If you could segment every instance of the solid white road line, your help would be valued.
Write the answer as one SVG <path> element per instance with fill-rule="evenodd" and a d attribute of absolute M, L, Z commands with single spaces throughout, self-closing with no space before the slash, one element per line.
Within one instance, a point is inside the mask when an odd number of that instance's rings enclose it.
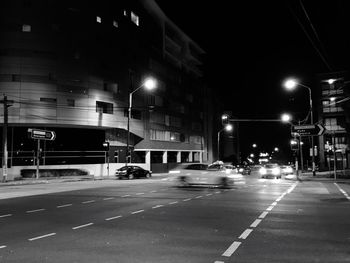
<path fill-rule="evenodd" d="M 246 229 L 239 237 L 239 239 L 246 239 L 253 230 L 251 229 Z"/>
<path fill-rule="evenodd" d="M 252 227 L 257 227 L 257 225 L 263 220 L 261 219 L 257 219 L 249 226 Z"/>
<path fill-rule="evenodd" d="M 265 211 L 258 217 L 261 218 L 265 218 L 265 216 L 269 213 Z"/>
<path fill-rule="evenodd" d="M 234 241 L 231 245 L 222 255 L 222 256 L 229 257 L 232 255 L 241 244 L 241 242 Z"/>
<path fill-rule="evenodd" d="M 270 211 L 274 208 L 274 206 L 270 206 L 265 210 Z"/>
<path fill-rule="evenodd" d="M 82 204 L 86 204 L 96 202 L 95 200 L 88 200 L 90 201 L 86 201 L 82 202 Z"/>
<path fill-rule="evenodd" d="M 144 210 L 140 210 L 136 211 L 130 213 L 132 214 L 136 214 L 144 212 Z"/>
<path fill-rule="evenodd" d="M 224 263 L 224 261 L 216 261 L 213 263 Z"/>
<path fill-rule="evenodd" d="M 119 215 L 118 216 L 112 217 L 106 219 L 104 220 L 108 221 L 120 218 L 123 216 Z"/>
<path fill-rule="evenodd" d="M 111 200 L 115 198 L 113 197 L 109 197 L 108 198 L 104 198 L 102 199 L 106 201 L 107 200 Z"/>
<path fill-rule="evenodd" d="M 163 205 L 157 205 L 151 208 L 154 209 L 159 208 L 165 206 Z"/>
<path fill-rule="evenodd" d="M 35 210 L 29 210 L 25 212 L 27 213 L 33 213 L 43 211 L 46 209 L 37 209 Z"/>
<path fill-rule="evenodd" d="M 57 234 L 55 233 L 52 233 L 48 234 L 32 238 L 31 238 L 27 240 L 32 241 L 48 237 L 55 235 Z"/>
<path fill-rule="evenodd" d="M 72 206 L 72 204 L 63 204 L 65 205 L 60 205 L 56 207 L 58 208 L 62 208 Z"/>
<path fill-rule="evenodd" d="M 2 245 L 1 247 L 0 245 L 0 249 L 8 247 L 6 245 Z"/>
<path fill-rule="evenodd" d="M 270 205 L 273 206 L 277 205 L 277 202 L 274 202 Z"/>
<path fill-rule="evenodd" d="M 86 227 L 93 225 L 93 223 L 90 223 L 86 224 L 78 226 L 71 228 L 74 230 Z"/>
<path fill-rule="evenodd" d="M 9 217 L 13 215 L 11 214 L 7 214 L 3 215 L 0 215 L 0 218 Z"/>

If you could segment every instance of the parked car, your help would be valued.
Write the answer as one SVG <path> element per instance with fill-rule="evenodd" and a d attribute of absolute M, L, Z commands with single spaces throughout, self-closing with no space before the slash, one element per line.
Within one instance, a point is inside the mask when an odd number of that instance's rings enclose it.
<path fill-rule="evenodd" d="M 119 179 L 125 179 L 144 178 L 148 178 L 152 176 L 152 172 L 148 170 L 141 168 L 143 167 L 136 166 L 132 165 L 134 166 L 124 166 L 116 170 L 115 175 Z"/>
<path fill-rule="evenodd" d="M 178 174 L 177 179 L 179 186 L 183 187 L 194 186 L 210 186 L 229 187 L 233 184 L 233 180 L 230 176 L 231 167 L 227 167 L 223 164 L 219 164 L 215 163 L 210 165 L 197 163 L 198 164 L 182 164 L 168 172 L 171 174 Z"/>
<path fill-rule="evenodd" d="M 270 164 L 265 164 L 264 166 L 260 168 L 259 172 L 262 178 L 270 178 L 268 177 L 277 178 L 275 179 L 281 178 L 281 169 L 279 165 L 275 163 L 268 163 Z"/>

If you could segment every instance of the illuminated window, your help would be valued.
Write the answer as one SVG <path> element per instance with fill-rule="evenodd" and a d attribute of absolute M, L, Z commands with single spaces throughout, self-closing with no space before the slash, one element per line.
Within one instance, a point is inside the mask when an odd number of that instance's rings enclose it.
<path fill-rule="evenodd" d="M 118 28 L 118 22 L 114 20 L 113 21 L 113 26 L 117 28 Z"/>
<path fill-rule="evenodd" d="M 96 16 L 96 22 L 98 23 L 102 23 L 102 20 L 100 16 Z"/>
<path fill-rule="evenodd" d="M 139 26 L 139 15 L 138 17 L 135 13 L 131 12 L 131 20 L 135 25 Z"/>
<path fill-rule="evenodd" d="M 31 32 L 31 25 L 23 24 L 22 27 L 22 32 Z"/>
<path fill-rule="evenodd" d="M 123 13 L 124 16 L 127 16 L 128 15 L 126 10 L 124 10 Z"/>

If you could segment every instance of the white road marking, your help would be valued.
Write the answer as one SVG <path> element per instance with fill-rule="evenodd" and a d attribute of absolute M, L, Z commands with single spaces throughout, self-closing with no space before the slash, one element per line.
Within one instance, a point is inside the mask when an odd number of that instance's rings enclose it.
<path fill-rule="evenodd" d="M 252 227 L 257 227 L 257 225 L 263 220 L 261 219 L 257 219 L 249 226 Z"/>
<path fill-rule="evenodd" d="M 3 215 L 0 215 L 0 218 L 9 217 L 13 215 L 11 214 L 7 214 Z"/>
<path fill-rule="evenodd" d="M 117 216 L 111 217 L 104 220 L 108 221 L 120 218 L 123 216 L 119 215 Z"/>
<path fill-rule="evenodd" d="M 253 230 L 248 228 L 248 229 L 245 230 L 239 237 L 239 239 L 246 239 Z"/>
<path fill-rule="evenodd" d="M 346 191 L 345 191 L 336 183 L 334 183 L 339 190 L 341 192 L 342 192 L 345 197 L 349 200 L 350 200 L 350 198 Z"/>
<path fill-rule="evenodd" d="M 177 201 L 173 201 L 175 202 L 170 202 L 169 205 L 175 204 L 179 202 Z"/>
<path fill-rule="evenodd" d="M 265 216 L 269 213 L 265 211 L 258 217 L 261 218 L 265 218 Z"/>
<path fill-rule="evenodd" d="M 203 198 L 202 197 L 202 196 L 196 196 L 195 199 Z"/>
<path fill-rule="evenodd" d="M 90 223 L 86 224 L 78 226 L 71 228 L 74 230 L 86 227 L 93 225 L 93 223 Z"/>
<path fill-rule="evenodd" d="M 274 206 L 270 206 L 265 210 L 270 211 L 274 208 Z"/>
<path fill-rule="evenodd" d="M 220 194 L 222 192 L 220 191 L 216 191 L 215 194 Z"/>
<path fill-rule="evenodd" d="M 88 200 L 90 201 L 86 201 L 82 202 L 82 204 L 86 204 L 95 202 L 95 200 Z"/>
<path fill-rule="evenodd" d="M 103 198 L 103 200 L 110 200 L 115 198 L 113 197 L 109 197 L 107 198 Z"/>
<path fill-rule="evenodd" d="M 206 194 L 206 196 L 211 196 L 213 194 Z"/>
<path fill-rule="evenodd" d="M 129 195 L 125 195 L 121 196 L 122 198 L 131 196 Z"/>
<path fill-rule="evenodd" d="M 63 204 L 65 205 L 60 205 L 56 207 L 58 208 L 62 208 L 72 206 L 72 204 Z"/>
<path fill-rule="evenodd" d="M 0 245 L 0 249 L 6 248 L 7 246 L 6 245 L 2 245 L 1 247 Z"/>
<path fill-rule="evenodd" d="M 25 212 L 27 213 L 33 213 L 43 211 L 46 209 L 36 209 L 34 210 L 29 210 Z"/>
<path fill-rule="evenodd" d="M 155 191 L 151 191 L 150 193 L 156 193 L 158 191 L 153 190 Z"/>
<path fill-rule="evenodd" d="M 185 201 L 183 202 L 189 201 L 192 199 L 190 198 L 182 200 Z"/>
<path fill-rule="evenodd" d="M 55 235 L 57 234 L 55 233 L 52 233 L 48 234 L 32 238 L 31 238 L 27 240 L 32 241 L 48 237 Z"/>
<path fill-rule="evenodd" d="M 136 195 L 143 195 L 145 193 L 136 193 Z"/>
<path fill-rule="evenodd" d="M 277 205 L 277 202 L 274 202 L 270 205 L 273 206 Z"/>
<path fill-rule="evenodd" d="M 224 261 L 216 261 L 213 263 L 224 263 Z"/>
<path fill-rule="evenodd" d="M 281 201 L 282 198 L 280 197 L 276 199 L 276 203 L 277 202 Z"/>
<path fill-rule="evenodd" d="M 229 257 L 232 255 L 241 244 L 241 242 L 234 241 L 231 245 L 222 255 L 222 256 Z"/>
<path fill-rule="evenodd" d="M 139 211 L 135 211 L 130 214 L 135 214 L 144 212 L 144 210 L 137 210 Z"/>
<path fill-rule="evenodd" d="M 159 208 L 165 206 L 163 205 L 157 205 L 151 208 L 154 209 Z"/>

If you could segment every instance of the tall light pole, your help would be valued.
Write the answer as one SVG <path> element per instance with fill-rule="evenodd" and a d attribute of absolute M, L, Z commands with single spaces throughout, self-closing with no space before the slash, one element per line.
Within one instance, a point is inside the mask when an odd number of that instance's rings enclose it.
<path fill-rule="evenodd" d="M 126 166 L 130 161 L 131 163 L 130 144 L 130 123 L 132 108 L 132 104 L 133 94 L 137 91 L 143 87 L 148 90 L 152 90 L 157 87 L 157 82 L 154 78 L 148 77 L 143 82 L 139 87 L 129 93 L 128 115 L 127 124 L 127 142 L 126 161 Z"/>
<path fill-rule="evenodd" d="M 313 119 L 313 110 L 312 97 L 312 93 L 311 88 L 305 85 L 298 82 L 297 80 L 293 79 L 289 79 L 285 81 L 284 85 L 286 89 L 291 90 L 295 89 L 298 86 L 300 86 L 308 89 L 309 95 L 309 102 L 310 120 L 312 126 L 314 124 Z M 313 136 L 311 136 L 311 140 L 312 156 L 312 171 L 314 177 L 315 175 L 315 161 L 314 144 L 314 140 Z"/>
<path fill-rule="evenodd" d="M 225 127 L 218 131 L 217 136 L 217 150 L 218 160 L 220 160 L 220 135 L 222 131 L 225 131 L 223 130 L 230 132 L 228 131 L 232 131 L 233 127 L 231 124 L 226 124 Z"/>

